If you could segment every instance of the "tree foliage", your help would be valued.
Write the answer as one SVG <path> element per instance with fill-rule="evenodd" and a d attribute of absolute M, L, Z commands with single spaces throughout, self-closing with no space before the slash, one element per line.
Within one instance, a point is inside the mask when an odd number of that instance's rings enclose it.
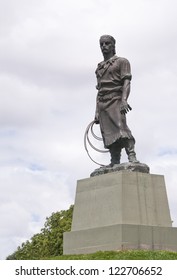
<path fill-rule="evenodd" d="M 53 256 L 63 255 L 63 233 L 71 230 L 71 226 L 73 209 L 73 205 L 71 205 L 69 209 L 54 213 L 49 217 L 47 217 L 43 228 L 42 228 L 40 233 L 36 234 L 29 240 L 19 246 L 15 252 L 7 257 L 7 260 L 29 260 L 47 258 Z"/>

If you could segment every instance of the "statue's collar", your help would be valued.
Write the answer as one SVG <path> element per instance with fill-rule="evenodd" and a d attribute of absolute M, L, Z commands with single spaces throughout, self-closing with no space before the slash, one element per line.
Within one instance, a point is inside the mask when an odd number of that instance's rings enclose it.
<path fill-rule="evenodd" d="M 103 61 L 98 64 L 98 68 L 100 68 L 104 67 L 108 65 L 111 65 L 114 61 L 118 59 L 117 55 L 112 56 L 110 59 L 109 59 L 105 61 Z"/>

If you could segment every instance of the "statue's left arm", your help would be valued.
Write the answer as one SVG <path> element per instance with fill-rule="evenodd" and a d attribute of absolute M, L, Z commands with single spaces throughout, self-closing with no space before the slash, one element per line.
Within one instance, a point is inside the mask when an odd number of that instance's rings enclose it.
<path fill-rule="evenodd" d="M 132 109 L 128 103 L 127 102 L 128 96 L 129 98 L 130 90 L 130 81 L 129 79 L 125 79 L 124 82 L 122 89 L 122 99 L 120 109 L 121 113 L 124 114 L 128 113 L 128 111 L 130 111 Z"/>
<path fill-rule="evenodd" d="M 128 103 L 127 102 L 130 92 L 130 88 L 131 74 L 131 70 L 129 61 L 127 59 L 123 59 L 122 62 L 121 68 L 121 72 L 122 84 L 123 84 L 122 89 L 122 99 L 121 103 L 120 110 L 122 114 L 125 114 L 132 109 Z"/>

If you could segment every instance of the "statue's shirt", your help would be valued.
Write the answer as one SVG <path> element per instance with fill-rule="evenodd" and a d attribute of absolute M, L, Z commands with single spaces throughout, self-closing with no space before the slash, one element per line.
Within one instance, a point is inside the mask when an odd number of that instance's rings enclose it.
<path fill-rule="evenodd" d="M 124 58 L 118 57 L 115 54 L 113 57 L 106 61 L 104 61 L 98 64 L 98 66 L 96 70 L 97 84 L 96 89 L 97 87 L 99 96 L 103 96 L 113 92 L 115 92 L 120 96 L 121 96 L 122 88 L 124 80 L 127 79 L 131 80 L 131 71 L 130 64 L 128 60 Z"/>

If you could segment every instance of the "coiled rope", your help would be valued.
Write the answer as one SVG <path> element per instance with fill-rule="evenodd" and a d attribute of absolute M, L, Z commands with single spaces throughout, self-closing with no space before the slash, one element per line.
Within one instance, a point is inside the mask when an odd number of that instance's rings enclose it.
<path fill-rule="evenodd" d="M 98 152 L 102 153 L 106 153 L 110 151 L 108 150 L 101 150 L 95 147 L 91 142 L 89 138 L 89 136 L 90 132 L 93 137 L 94 138 L 99 141 L 103 141 L 104 140 L 100 137 L 99 137 L 94 133 L 93 128 L 93 127 L 95 123 L 95 121 L 93 121 L 87 126 L 84 136 L 84 146 L 87 153 L 89 157 L 92 161 L 98 165 L 102 166 L 106 166 L 97 162 L 91 157 L 89 152 L 88 149 L 88 144 L 89 144 L 91 148 Z"/>

